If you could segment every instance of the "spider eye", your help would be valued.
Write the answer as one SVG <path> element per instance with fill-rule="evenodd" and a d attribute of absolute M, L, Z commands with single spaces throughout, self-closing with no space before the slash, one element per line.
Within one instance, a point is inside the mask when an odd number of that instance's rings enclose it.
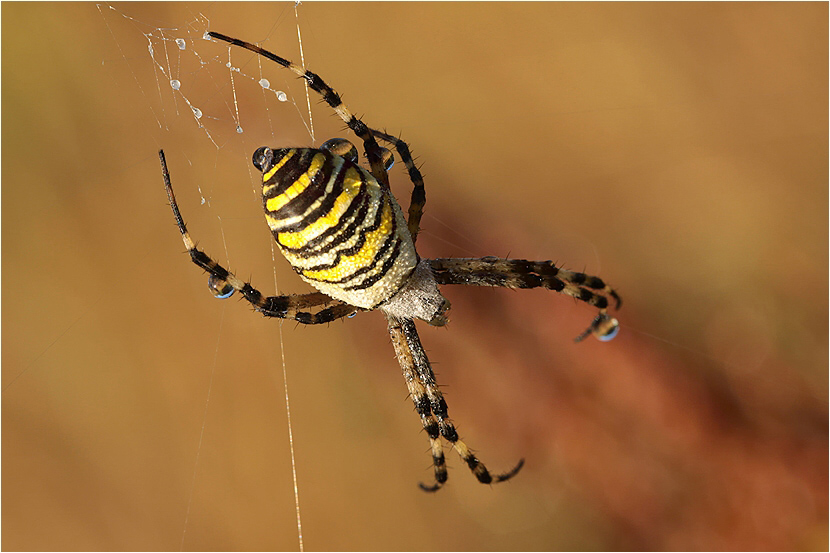
<path fill-rule="evenodd" d="M 213 275 L 209 276 L 208 286 L 214 296 L 218 299 L 227 299 L 234 293 L 234 289 L 228 282 Z"/>
<path fill-rule="evenodd" d="M 333 154 L 344 158 L 356 164 L 358 160 L 358 153 L 356 148 L 349 140 L 342 138 L 333 138 L 328 140 L 321 145 L 321 149 L 326 150 Z"/>
<path fill-rule="evenodd" d="M 273 167 L 274 161 L 274 156 L 273 151 L 269 148 L 264 146 L 257 149 L 254 153 L 252 159 L 253 165 L 260 171 L 264 173 Z"/>
<path fill-rule="evenodd" d="M 381 159 L 384 165 L 386 170 L 389 171 L 393 167 L 395 162 L 393 153 L 389 149 L 381 147 Z"/>

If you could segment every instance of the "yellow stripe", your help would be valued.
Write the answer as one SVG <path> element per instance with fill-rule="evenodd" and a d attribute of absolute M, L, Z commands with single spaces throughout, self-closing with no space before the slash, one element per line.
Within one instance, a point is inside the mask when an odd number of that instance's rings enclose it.
<path fill-rule="evenodd" d="M 394 215 L 389 203 L 385 203 L 381 223 L 378 229 L 368 233 L 366 241 L 361 249 L 355 254 L 351 256 L 342 256 L 339 264 L 330 269 L 315 271 L 302 271 L 303 275 L 313 280 L 334 281 L 342 279 L 367 266 L 373 261 L 375 256 L 382 245 L 386 236 L 391 232 Z"/>
<path fill-rule="evenodd" d="M 278 170 L 294 155 L 297 150 L 292 148 L 273 168 L 263 175 L 263 182 L 267 182 L 276 172 Z"/>
<path fill-rule="evenodd" d="M 339 195 L 330 211 L 299 232 L 279 233 L 277 242 L 288 248 L 295 249 L 303 247 L 311 240 L 329 228 L 336 225 L 348 207 L 359 192 L 362 180 L 359 172 L 351 166 L 346 171 L 343 184 L 343 192 Z"/>
<path fill-rule="evenodd" d="M 268 211 L 275 212 L 295 198 L 307 188 L 313 179 L 320 170 L 326 158 L 322 153 L 318 153 L 312 160 L 308 170 L 299 177 L 285 192 L 273 198 L 269 198 L 266 202 L 266 208 Z"/>

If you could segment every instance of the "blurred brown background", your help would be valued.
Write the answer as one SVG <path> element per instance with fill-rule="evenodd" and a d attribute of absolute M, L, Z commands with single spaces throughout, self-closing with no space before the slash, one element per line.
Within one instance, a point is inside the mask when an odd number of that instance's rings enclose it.
<path fill-rule="evenodd" d="M 374 312 L 322 328 L 285 324 L 282 328 L 306 548 L 313 550 L 827 549 L 828 7 L 825 3 L 648 4 L 310 4 L 298 8 L 306 65 L 323 76 L 368 123 L 403 135 L 423 164 L 428 198 L 419 249 L 424 257 L 492 255 L 548 259 L 602 276 L 621 292 L 621 332 L 613 343 L 571 342 L 593 317 L 592 309 L 552 292 L 447 288 L 454 309 L 448 329 L 423 328 L 422 335 L 462 435 L 493 471 L 505 470 L 523 456 L 527 465 L 512 483 L 480 486 L 453 453 L 449 485 L 433 496 L 421 493 L 415 483 L 431 478 L 427 441 L 409 402 L 381 315 Z M 3 166 L 2 547 L 7 550 L 200 550 L 297 549 L 297 535 L 284 401 L 279 323 L 254 315 L 245 302 L 212 300 L 204 276 L 184 255 L 162 187 L 156 151 L 165 147 L 183 213 L 199 245 L 266 292 L 293 292 L 308 291 L 281 259 L 271 260 L 270 236 L 262 219 L 250 155 L 258 145 L 311 145 L 344 133 L 340 121 L 312 95 L 315 141 L 301 124 L 307 109 L 302 84 L 278 67 L 263 67 L 264 75 L 295 102 L 264 104 L 262 90 L 240 76 L 231 88 L 225 47 L 198 40 L 206 27 L 255 42 L 300 62 L 293 4 L 128 4 L 36 4 L 3 4 Z M 236 50 L 231 59 L 257 78 L 259 60 Z M 181 96 L 173 96 L 153 58 L 182 81 Z M 211 140 L 190 115 L 184 97 L 199 103 Z M 405 206 L 410 187 L 398 165 L 392 178 Z M 244 134 L 234 133 L 235 90 Z M 151 59 L 143 33 L 152 32 L 156 51 Z M 180 36 L 190 41 L 182 53 L 170 41 Z M 199 70 L 194 48 L 208 64 Z"/>

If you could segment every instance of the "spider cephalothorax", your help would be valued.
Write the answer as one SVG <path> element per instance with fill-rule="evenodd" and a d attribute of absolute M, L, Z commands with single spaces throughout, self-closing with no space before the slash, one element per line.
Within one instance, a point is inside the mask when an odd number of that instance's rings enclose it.
<path fill-rule="evenodd" d="M 606 314 L 609 296 L 620 306 L 619 296 L 599 278 L 558 268 L 551 262 L 486 257 L 475 259 L 420 259 L 415 248 L 425 197 L 423 179 L 404 141 L 367 126 L 344 106 L 338 94 L 317 75 L 255 45 L 212 32 L 208 36 L 257 53 L 295 72 L 330 105 L 362 142 L 371 169 L 360 167 L 356 148 L 345 139 L 329 139 L 320 149 L 260 147 L 253 155 L 253 164 L 263 174 L 262 195 L 266 220 L 283 255 L 304 280 L 318 289 L 318 293 L 266 297 L 196 248 L 186 228 L 174 196 L 164 154 L 159 151 L 166 190 L 184 242 L 194 262 L 209 273 L 209 286 L 216 297 L 227 298 L 236 290 L 265 316 L 293 319 L 304 324 L 326 323 L 365 310 L 381 310 L 386 316 L 392 342 L 416 410 L 430 441 L 436 483 L 420 486 L 429 492 L 439 489 L 448 478 L 441 439 L 452 445 L 481 483 L 501 482 L 517 474 L 524 460 L 504 474 L 491 474 L 458 436 L 415 327 L 414 318 L 439 326 L 446 324 L 449 303 L 440 293 L 438 285 L 458 284 L 518 288 L 541 287 L 561 292 L 599 308 L 599 314 L 577 341 L 592 333 L 603 341 L 613 338 L 618 329 L 617 321 Z M 391 166 L 392 153 L 379 145 L 377 139 L 393 146 L 405 165 L 414 187 L 406 219 L 388 184 L 387 169 Z"/>

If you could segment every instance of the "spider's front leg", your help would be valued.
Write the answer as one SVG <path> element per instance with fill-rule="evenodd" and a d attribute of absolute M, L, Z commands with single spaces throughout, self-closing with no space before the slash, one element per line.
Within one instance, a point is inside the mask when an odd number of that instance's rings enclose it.
<path fill-rule="evenodd" d="M 372 129 L 373 135 L 394 146 L 406 168 L 410 179 L 413 184 L 413 189 L 408 210 L 407 224 L 413 243 L 416 243 L 418 234 L 420 229 L 420 222 L 426 201 L 425 188 L 422 174 L 415 164 L 410 151 L 408 144 L 401 139 L 378 130 Z"/>
<path fill-rule="evenodd" d="M 506 473 L 493 475 L 459 437 L 454 425 L 448 415 L 448 407 L 437 385 L 430 363 L 422 346 L 413 320 L 387 316 L 389 330 L 393 345 L 404 375 L 410 395 L 430 441 L 435 475 L 435 484 L 427 486 L 421 483 L 420 487 L 425 491 L 432 492 L 437 491 L 446 481 L 448 477 L 444 455 L 440 440 L 441 436 L 448 441 L 480 482 L 486 484 L 501 482 L 512 478 L 523 466 L 525 460 L 520 460 L 516 467 Z"/>
<path fill-rule="evenodd" d="M 357 308 L 318 292 L 309 294 L 275 296 L 265 297 L 256 289 L 233 274 L 196 247 L 186 228 L 174 195 L 164 153 L 160 149 L 159 154 L 165 186 L 170 204 L 184 243 L 193 262 L 210 274 L 208 284 L 211 291 L 217 298 L 224 299 L 229 297 L 235 292 L 239 292 L 254 308 L 265 316 L 292 319 L 305 324 L 318 324 L 330 322 L 355 313 Z M 324 308 L 314 313 L 308 312 L 303 309 Z"/>
<path fill-rule="evenodd" d="M 378 130 L 369 128 L 362 120 L 354 115 L 343 103 L 338 93 L 327 84 L 316 74 L 254 44 L 211 31 L 207 34 L 212 38 L 243 48 L 269 59 L 290 70 L 305 80 L 309 87 L 321 96 L 324 101 L 333 109 L 351 131 L 363 141 L 364 150 L 371 167 L 371 173 L 385 189 L 389 190 L 387 170 L 391 165 L 387 165 L 386 153 L 376 141 L 376 137 L 394 145 L 407 169 L 414 186 L 409 209 L 408 228 L 414 244 L 416 242 L 421 216 L 425 202 L 424 186 L 422 176 L 413 161 L 407 144 L 402 140 Z"/>
<path fill-rule="evenodd" d="M 608 298 L 613 298 L 615 310 L 621 307 L 621 299 L 616 292 L 601 279 L 597 277 L 556 267 L 551 261 L 533 261 L 492 257 L 478 258 L 433 259 L 428 260 L 438 284 L 460 284 L 478 286 L 498 286 L 512 288 L 532 288 L 541 287 L 566 294 L 600 309 L 599 313 L 591 324 L 575 341 L 580 341 L 592 333 L 603 342 L 612 339 L 617 333 L 619 326 L 617 320 L 607 314 Z"/>

